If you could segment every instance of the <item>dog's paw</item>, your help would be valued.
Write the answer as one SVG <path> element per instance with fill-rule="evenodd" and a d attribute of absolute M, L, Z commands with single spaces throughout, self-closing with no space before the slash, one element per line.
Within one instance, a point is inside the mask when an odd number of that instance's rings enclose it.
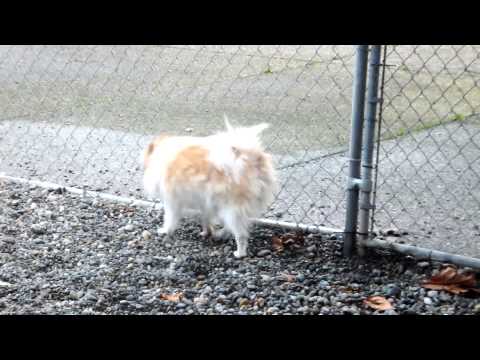
<path fill-rule="evenodd" d="M 245 252 L 239 252 L 237 249 L 235 252 L 234 250 L 234 254 L 233 252 L 235 258 L 239 259 L 243 258 L 247 256 L 247 253 Z"/>
<path fill-rule="evenodd" d="M 208 231 L 202 231 L 200 232 L 200 236 L 203 238 L 207 238 L 211 237 L 212 233 L 211 232 L 207 230 Z"/>
<path fill-rule="evenodd" d="M 157 230 L 157 234 L 161 237 L 167 237 L 169 238 L 173 236 L 173 232 L 172 232 L 168 230 L 163 227 Z"/>

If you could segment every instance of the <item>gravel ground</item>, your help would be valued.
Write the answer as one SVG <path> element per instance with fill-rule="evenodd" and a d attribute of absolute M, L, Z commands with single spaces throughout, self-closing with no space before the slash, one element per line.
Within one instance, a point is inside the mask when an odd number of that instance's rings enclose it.
<path fill-rule="evenodd" d="M 480 300 L 421 288 L 419 283 L 442 265 L 375 251 L 368 254 L 368 263 L 360 260 L 347 261 L 341 257 L 341 242 L 329 236 L 305 235 L 302 242 L 287 246 L 283 252 L 277 253 L 272 250 L 272 237 L 280 234 L 269 228 L 252 228 L 249 258 L 241 260 L 233 259 L 234 241 L 200 240 L 200 226 L 192 222 L 185 222 L 177 232 L 175 241 L 164 241 L 155 232 L 162 222 L 158 212 L 81 197 L 58 190 L 50 190 L 3 182 L 0 188 L 0 314 L 471 314 L 480 313 Z M 368 308 L 362 302 L 367 296 L 384 296 L 392 302 L 394 310 L 380 311 Z"/>

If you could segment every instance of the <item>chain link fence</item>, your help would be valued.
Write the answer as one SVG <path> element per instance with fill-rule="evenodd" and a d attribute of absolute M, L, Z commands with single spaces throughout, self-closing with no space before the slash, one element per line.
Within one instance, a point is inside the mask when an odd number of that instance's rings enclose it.
<path fill-rule="evenodd" d="M 8 175 L 142 199 L 140 153 L 152 138 L 162 132 L 203 136 L 222 129 L 224 112 L 236 124 L 247 125 L 265 121 L 273 125 L 265 134 L 265 145 L 274 156 L 281 186 L 274 202 L 265 216 L 274 220 L 343 229 L 346 215 L 345 181 L 348 170 L 348 144 L 350 139 L 356 46 L 214 46 L 0 46 L 0 171 Z M 480 258 L 479 202 L 480 139 L 479 106 L 480 47 L 476 46 L 401 46 L 383 46 L 381 73 L 379 113 L 380 134 L 377 139 L 374 193 L 375 209 L 372 213 L 371 230 L 381 234 L 380 238 Z M 392 238 L 390 228 L 394 228 L 404 235 Z"/>
<path fill-rule="evenodd" d="M 245 125 L 266 121 L 273 125 L 265 134 L 267 147 L 274 155 L 282 186 L 266 216 L 277 220 L 340 228 L 343 224 L 345 163 L 343 158 L 347 147 L 351 114 L 351 93 L 355 46 L 0 46 L 0 170 L 10 175 L 121 195 L 142 198 L 140 152 L 153 137 L 162 132 L 202 136 L 223 129 L 223 113 L 227 114 L 233 123 Z"/>
<path fill-rule="evenodd" d="M 480 258 L 480 232 L 479 228 L 480 186 L 480 46 L 397 46 L 387 46 L 384 55 L 384 75 L 380 141 L 378 143 L 376 209 L 373 222 L 374 228 L 386 230 L 390 228 L 398 229 L 404 235 L 400 238 L 390 237 L 390 241 L 399 241 L 432 249 Z"/>

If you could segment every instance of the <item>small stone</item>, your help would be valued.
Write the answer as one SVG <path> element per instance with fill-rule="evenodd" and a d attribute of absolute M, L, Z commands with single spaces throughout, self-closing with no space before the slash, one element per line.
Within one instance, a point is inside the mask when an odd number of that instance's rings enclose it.
<path fill-rule="evenodd" d="M 240 298 L 238 301 L 240 307 L 245 307 L 250 305 L 250 300 L 246 298 Z"/>
<path fill-rule="evenodd" d="M 436 298 L 438 295 L 438 291 L 432 290 L 431 290 L 427 292 L 427 296 L 431 298 Z"/>
<path fill-rule="evenodd" d="M 266 312 L 269 315 L 271 315 L 278 311 L 278 308 L 276 307 L 271 307 L 267 309 Z"/>
<path fill-rule="evenodd" d="M 267 249 L 262 249 L 264 250 L 261 250 L 257 253 L 257 257 L 263 257 L 271 254 L 271 251 Z"/>
<path fill-rule="evenodd" d="M 127 224 L 124 228 L 124 230 L 129 232 L 134 230 L 134 226 L 131 224 Z"/>
<path fill-rule="evenodd" d="M 427 297 L 424 297 L 423 301 L 425 305 L 432 305 L 432 303 L 433 303 L 431 298 Z"/>
<path fill-rule="evenodd" d="M 421 268 L 425 268 L 431 265 L 430 264 L 428 261 L 423 261 L 418 263 L 417 262 L 417 266 Z"/>
<path fill-rule="evenodd" d="M 372 270 L 371 274 L 374 276 L 381 276 L 381 270 L 375 268 L 375 269 Z"/>
<path fill-rule="evenodd" d="M 312 245 L 308 247 L 307 246 L 306 251 L 312 253 L 310 252 L 315 252 L 316 248 L 316 245 Z"/>
<path fill-rule="evenodd" d="M 142 236 L 144 240 L 150 240 L 152 236 L 152 235 L 148 230 L 144 230 L 142 233 Z"/>
<path fill-rule="evenodd" d="M 212 293 L 213 289 L 209 286 L 207 285 L 202 291 L 203 294 L 208 294 Z"/>
<path fill-rule="evenodd" d="M 389 309 L 385 311 L 384 314 L 385 315 L 398 315 L 398 313 L 393 309 Z"/>
<path fill-rule="evenodd" d="M 247 284 L 247 289 L 252 290 L 256 290 L 257 288 L 258 287 L 254 284 L 251 283 Z"/>
<path fill-rule="evenodd" d="M 445 301 L 450 301 L 451 299 L 451 295 L 445 292 L 441 292 L 439 295 L 439 299 L 442 301 L 447 302 Z"/>
<path fill-rule="evenodd" d="M 401 294 L 401 290 L 398 286 L 394 285 L 389 287 L 386 293 L 387 297 L 395 297 Z"/>
<path fill-rule="evenodd" d="M 473 310 L 475 314 L 480 314 L 480 303 L 479 303 L 475 305 L 473 309 Z"/>
<path fill-rule="evenodd" d="M 327 281 L 323 280 L 322 279 L 319 283 L 319 287 L 322 289 L 324 289 L 328 287 L 329 285 L 329 283 Z"/>
<path fill-rule="evenodd" d="M 262 281 L 264 282 L 268 282 L 272 281 L 273 278 L 272 277 L 268 275 L 263 274 L 261 275 L 260 276 Z"/>
<path fill-rule="evenodd" d="M 33 224 L 31 227 L 32 232 L 35 234 L 41 235 L 46 233 L 47 229 L 47 227 L 45 223 L 42 223 L 38 224 Z"/>
<path fill-rule="evenodd" d="M 200 305 L 201 306 L 207 304 L 208 300 L 208 298 L 206 298 L 206 297 L 202 295 L 203 296 L 195 297 L 193 300 L 194 304 Z"/>
<path fill-rule="evenodd" d="M 185 128 L 185 132 L 189 133 L 193 132 L 193 128 L 187 127 L 189 128 Z"/>
<path fill-rule="evenodd" d="M 330 312 L 330 308 L 326 306 L 322 306 L 320 310 L 321 314 L 329 314 Z"/>
<path fill-rule="evenodd" d="M 12 284 L 7 282 L 1 281 L 0 282 L 0 287 L 8 287 L 12 286 Z"/>

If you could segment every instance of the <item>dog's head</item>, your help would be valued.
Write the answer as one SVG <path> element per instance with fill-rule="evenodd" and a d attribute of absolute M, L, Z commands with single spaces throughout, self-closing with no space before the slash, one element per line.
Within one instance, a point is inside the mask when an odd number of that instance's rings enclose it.
<path fill-rule="evenodd" d="M 156 149 L 163 141 L 169 137 L 169 135 L 164 134 L 155 138 L 147 147 L 142 153 L 141 161 L 143 162 L 144 169 L 147 169 L 151 157 L 153 153 Z"/>

